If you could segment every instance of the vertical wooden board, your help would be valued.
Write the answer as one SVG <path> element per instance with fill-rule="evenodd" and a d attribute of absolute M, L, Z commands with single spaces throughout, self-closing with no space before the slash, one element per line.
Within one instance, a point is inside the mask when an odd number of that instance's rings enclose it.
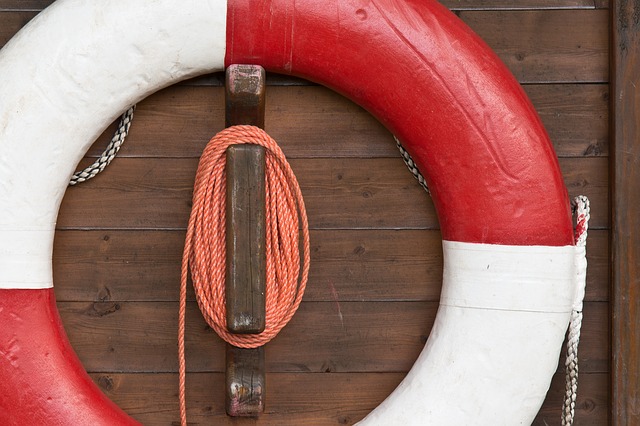
<path fill-rule="evenodd" d="M 225 284 L 227 329 L 233 333 L 260 333 L 265 329 L 266 313 L 266 220 L 265 151 L 263 147 L 255 145 L 237 145 L 227 148 L 226 209 L 226 269 Z"/>
<path fill-rule="evenodd" d="M 636 0 L 614 0 L 612 4 L 612 133 L 613 145 L 611 161 L 612 171 L 612 227 L 611 240 L 612 262 L 612 373 L 611 418 L 613 426 L 640 425 L 640 302 L 640 231 L 640 151 L 640 97 L 637 92 L 640 85 L 640 2 Z"/>
<path fill-rule="evenodd" d="M 236 417 L 255 417 L 261 414 L 265 408 L 264 400 L 266 395 L 265 370 L 265 357 L 264 346 L 253 349 L 243 349 L 226 344 L 226 411 L 229 416 Z"/>
<path fill-rule="evenodd" d="M 438 0 L 444 5 L 453 10 L 523 10 L 540 9 L 545 10 L 568 9 L 596 9 L 608 7 L 608 0 L 515 0 Z"/>

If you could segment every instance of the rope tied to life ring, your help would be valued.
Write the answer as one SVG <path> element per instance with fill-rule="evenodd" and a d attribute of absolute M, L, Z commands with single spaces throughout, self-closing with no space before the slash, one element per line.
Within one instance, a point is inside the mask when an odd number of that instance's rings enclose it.
<path fill-rule="evenodd" d="M 583 314 L 584 286 L 576 296 L 570 319 L 568 335 L 567 336 L 567 352 L 565 364 L 565 395 L 562 410 L 562 426 L 569 426 L 573 425 L 574 421 L 578 382 L 578 350 Z M 572 201 L 572 208 L 576 218 L 575 238 L 577 247 L 586 247 L 588 230 L 588 225 L 590 218 L 590 203 L 588 198 L 583 195 L 575 197 Z M 581 270 L 586 272 L 586 263 Z"/>
<path fill-rule="evenodd" d="M 583 315 L 582 309 L 585 290 L 583 286 L 576 296 L 570 319 L 567 337 L 567 345 L 565 365 L 565 392 L 562 409 L 561 426 L 570 426 L 574 424 L 578 384 L 578 351 Z M 590 202 L 587 196 L 579 195 L 572 200 L 572 213 L 576 216 L 575 239 L 577 247 L 586 247 L 588 231 L 588 225 L 590 218 Z M 425 191 L 431 195 L 425 179 L 411 156 L 394 135 L 396 145 L 405 164 L 411 173 Z M 586 265 L 583 266 L 580 271 L 586 271 Z"/>
<path fill-rule="evenodd" d="M 103 171 L 112 161 L 116 156 L 124 143 L 128 134 L 133 118 L 136 105 L 133 105 L 124 112 L 121 116 L 113 136 L 106 148 L 98 158 L 90 165 L 85 168 L 74 173 L 70 180 L 69 185 L 72 186 L 85 182 L 93 178 Z"/>
<path fill-rule="evenodd" d="M 275 337 L 294 315 L 302 299 L 308 278 L 310 255 L 308 221 L 301 191 L 296 178 L 281 149 L 269 135 L 258 127 L 242 125 L 229 127 L 213 137 L 207 145 L 201 157 L 196 174 L 192 210 L 188 226 L 182 264 L 179 322 L 179 333 L 180 407 L 182 424 L 186 424 L 185 379 L 186 374 L 185 353 L 185 321 L 187 278 L 190 271 L 199 308 L 208 324 L 222 339 L 235 346 L 243 348 L 255 348 L 263 345 Z M 226 184 L 225 170 L 226 162 L 226 150 L 231 144 L 261 144 L 266 150 L 266 318 L 265 330 L 258 334 L 233 334 L 226 330 L 225 288 Z"/>

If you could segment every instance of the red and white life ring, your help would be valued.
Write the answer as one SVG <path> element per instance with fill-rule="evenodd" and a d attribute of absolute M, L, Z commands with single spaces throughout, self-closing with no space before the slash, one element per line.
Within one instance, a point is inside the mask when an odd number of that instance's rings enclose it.
<path fill-rule="evenodd" d="M 51 261 L 56 215 L 73 169 L 94 140 L 121 111 L 156 91 L 183 79 L 219 70 L 231 63 L 255 63 L 272 71 L 300 76 L 331 87 L 367 109 L 398 137 L 425 175 L 441 222 L 445 266 L 443 292 L 435 325 L 423 352 L 402 384 L 362 424 L 504 425 L 530 424 L 542 403 L 557 363 L 577 288 L 577 264 L 585 253 L 574 246 L 569 201 L 554 151 L 539 118 L 519 85 L 488 47 L 455 16 L 433 0 L 105 0 L 98 2 L 59 0 L 35 18 L 0 51 L 0 241 L 0 423 L 5 424 L 128 424 L 134 422 L 104 396 L 81 367 L 65 336 L 54 301 Z"/>

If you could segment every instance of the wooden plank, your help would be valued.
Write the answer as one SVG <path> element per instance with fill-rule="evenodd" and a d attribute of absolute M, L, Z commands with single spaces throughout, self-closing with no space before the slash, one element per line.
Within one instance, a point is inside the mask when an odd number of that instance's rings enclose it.
<path fill-rule="evenodd" d="M 243 349 L 226 344 L 226 353 L 225 408 L 227 415 L 235 417 L 255 417 L 263 413 L 265 406 L 266 389 L 265 372 L 265 361 L 264 346 L 252 349 Z"/>
<path fill-rule="evenodd" d="M 318 374 L 275 373 L 269 375 L 271 386 L 266 413 L 259 420 L 227 418 L 224 414 L 223 375 L 219 373 L 193 373 L 187 375 L 187 396 L 189 419 L 196 424 L 237 425 L 281 425 L 320 426 L 351 425 L 361 419 L 388 396 L 404 377 L 402 373 L 386 373 L 364 374 L 360 373 Z M 179 424 L 177 397 L 177 374 L 110 374 L 92 374 L 93 379 L 109 397 L 137 420 L 148 426 Z M 583 426 L 601 426 L 607 424 L 607 374 L 581 374 L 576 411 L 576 424 Z M 552 387 L 540 412 L 533 425 L 542 426 L 558 424 L 560 418 L 564 380 L 560 373 L 553 378 Z"/>
<path fill-rule="evenodd" d="M 267 130 L 277 141 L 289 158 L 354 157 L 388 157 L 397 155 L 397 150 L 391 134 L 366 111 L 331 90 L 319 86 L 297 87 L 294 91 L 287 87 L 278 86 L 269 88 L 267 111 Z M 135 123 L 126 142 L 118 157 L 199 157 L 211 136 L 224 128 L 223 87 L 174 86 L 156 93 L 137 105 Z M 587 85 L 526 85 L 525 89 L 538 111 L 560 157 L 603 156 L 608 155 L 608 86 L 599 84 Z M 113 134 L 114 126 L 110 126 L 89 151 L 90 156 L 99 156 Z"/>
<path fill-rule="evenodd" d="M 464 11 L 458 12 L 461 18 L 489 44 L 507 65 L 521 82 L 606 82 L 608 78 L 608 48 L 607 44 L 608 14 L 607 10 L 531 10 L 529 11 Z M 25 22 L 4 16 L 17 13 L 32 18 L 33 12 L 0 12 L 0 22 L 7 22 L 2 31 L 4 37 L 0 41 L 5 41 L 17 31 Z"/>
<path fill-rule="evenodd" d="M 226 153 L 226 265 L 225 288 L 227 329 L 233 333 L 261 333 L 265 329 L 266 309 L 265 295 L 266 291 L 266 152 L 264 147 L 257 145 L 238 145 L 228 147 Z M 251 125 L 264 128 L 265 112 L 265 72 L 262 67 L 247 65 L 232 65 L 227 69 L 225 92 L 225 126 L 244 125 Z M 256 399 L 244 407 L 253 414 L 258 414 L 251 409 L 263 409 L 262 392 Z M 228 400 L 228 411 L 231 416 L 235 412 L 247 414 L 242 408 L 234 409 Z M 239 351 L 231 350 L 232 358 L 245 359 Z M 244 370 L 231 362 L 232 367 L 228 371 L 238 372 Z M 253 389 L 252 384 L 248 383 L 248 388 Z M 228 376 L 228 382 L 233 380 Z"/>
<path fill-rule="evenodd" d="M 608 82 L 608 10 L 558 10 L 553 11 L 475 12 L 460 12 L 459 16 L 494 50 L 521 82 L 531 83 L 556 82 Z"/>
<path fill-rule="evenodd" d="M 608 424 L 608 374 L 585 374 L 581 372 L 579 379 L 574 424 L 582 426 L 603 426 Z M 536 418 L 531 426 L 547 426 L 560 424 L 562 403 L 564 396 L 565 382 L 564 373 L 557 373 L 554 377 L 545 402 Z"/>
<path fill-rule="evenodd" d="M 251 125 L 264 128 L 265 118 L 265 90 L 266 72 L 261 66 L 251 65 L 232 64 L 226 69 L 225 100 L 225 126 L 228 127 L 235 125 Z"/>
<path fill-rule="evenodd" d="M 408 171 L 400 158 L 378 159 L 306 159 L 292 160 L 291 165 L 299 180 L 305 200 L 311 229 L 351 228 L 356 229 L 435 229 L 438 225 L 432 202 Z M 58 219 L 58 226 L 63 229 L 77 228 L 115 229 L 184 229 L 189 215 L 194 176 L 197 163 L 195 159 L 145 159 L 121 158 L 111 164 L 108 171 L 95 179 L 67 191 Z M 581 194 L 589 196 L 592 203 L 592 218 L 590 226 L 594 229 L 608 228 L 608 179 L 606 158 L 591 157 L 583 159 L 566 158 L 559 160 L 570 196 Z"/>
<path fill-rule="evenodd" d="M 54 2 L 56 0 L 0 0 L 0 11 L 14 11 L 19 10 L 40 11 Z"/>
<path fill-rule="evenodd" d="M 567 9 L 598 9 L 609 8 L 609 0 L 516 0 L 440 0 L 441 3 L 452 10 L 544 10 Z"/>
<path fill-rule="evenodd" d="M 227 330 L 233 333 L 260 333 L 265 330 L 266 316 L 266 152 L 264 147 L 257 145 L 238 145 L 228 147 L 226 151 L 226 256 L 225 297 Z M 226 343 L 226 413 L 235 417 L 257 417 L 264 411 L 265 387 L 265 353 L 263 347 L 248 349 L 239 348 Z M 265 111 L 265 71 L 261 66 L 233 64 L 227 68 L 225 86 L 225 126 L 251 125 L 264 129 Z"/>
<path fill-rule="evenodd" d="M 8 41 L 16 32 L 30 21 L 37 13 L 31 12 L 1 12 L 2 8 L 0 6 L 0 47 L 4 46 Z"/>
<path fill-rule="evenodd" d="M 607 156 L 609 151 L 608 131 L 609 115 L 608 111 L 609 103 L 609 90 L 607 84 L 591 84 L 587 85 L 571 84 L 543 84 L 541 85 L 525 85 L 524 88 L 541 118 L 545 127 L 551 138 L 558 156 L 563 157 Z"/>
<path fill-rule="evenodd" d="M 617 0 L 612 3 L 612 110 L 612 154 L 611 163 L 612 205 L 612 228 L 611 239 L 612 261 L 611 269 L 612 273 L 612 314 L 611 421 L 614 426 L 640 424 L 640 326 L 640 293 L 638 285 L 640 273 L 638 252 L 640 248 L 640 215 L 637 210 L 640 200 L 640 172 L 638 166 L 640 159 L 640 110 L 638 103 L 637 87 L 640 83 L 640 26 L 639 22 L 640 6 L 638 1 Z"/>
<path fill-rule="evenodd" d="M 345 302 L 356 301 L 435 301 L 439 299 L 442 276 L 442 254 L 440 233 L 436 230 L 315 230 L 310 235 L 312 258 L 309 281 L 305 294 L 305 301 Z M 180 266 L 185 231 L 128 231 L 107 230 L 81 231 L 57 231 L 54 249 L 54 278 L 57 301 L 178 301 L 176 286 L 180 279 Z M 589 231 L 588 248 L 587 301 L 609 301 L 609 270 L 608 231 Z M 194 300 L 193 290 L 189 290 L 189 300 Z"/>
<path fill-rule="evenodd" d="M 266 249 L 266 217 L 265 150 L 262 146 L 238 145 L 227 148 L 226 181 L 227 185 L 226 198 L 226 281 L 225 289 L 227 329 L 233 333 L 260 333 L 265 329 Z"/>
<path fill-rule="evenodd" d="M 303 302 L 298 312 L 287 327 L 266 348 L 266 372 L 295 372 L 318 373 L 341 372 L 407 372 L 420 353 L 430 332 L 437 311 L 438 302 L 344 302 L 337 300 L 330 302 Z M 62 302 L 58 304 L 69 338 L 85 367 L 90 372 L 177 372 L 176 337 L 178 304 L 174 302 L 105 302 Z M 194 372 L 224 372 L 225 344 L 206 324 L 194 302 L 189 302 L 187 310 L 186 349 L 188 370 Z M 580 353 L 580 372 L 608 372 L 608 303 L 588 302 L 585 306 L 585 315 Z"/>

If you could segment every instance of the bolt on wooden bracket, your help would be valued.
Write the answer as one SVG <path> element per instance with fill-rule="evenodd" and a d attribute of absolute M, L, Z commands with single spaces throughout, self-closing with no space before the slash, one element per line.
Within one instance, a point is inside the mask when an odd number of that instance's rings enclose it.
<path fill-rule="evenodd" d="M 227 194 L 226 243 L 227 247 L 226 292 L 227 327 L 230 332 L 238 334 L 261 333 L 265 328 L 266 256 L 265 186 L 265 149 L 256 145 L 235 145 L 227 149 Z M 264 411 L 265 375 L 265 363 L 264 348 L 242 349 L 228 344 L 226 355 L 226 410 L 229 416 L 257 416 Z M 265 72 L 262 67 L 251 65 L 231 65 L 226 72 L 226 110 L 225 119 L 227 127 L 242 124 L 264 128 L 265 96 Z"/>

